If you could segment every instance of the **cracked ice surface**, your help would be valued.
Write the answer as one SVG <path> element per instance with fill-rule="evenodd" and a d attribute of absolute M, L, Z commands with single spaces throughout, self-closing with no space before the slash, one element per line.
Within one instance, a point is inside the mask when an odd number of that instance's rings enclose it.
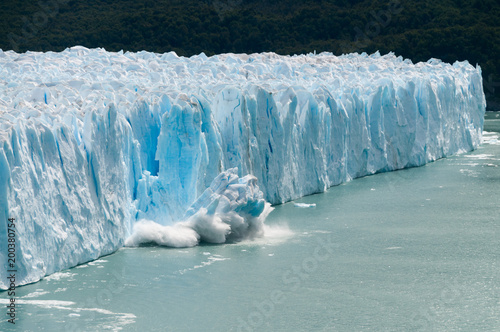
<path fill-rule="evenodd" d="M 115 251 L 127 241 L 131 246 L 147 241 L 179 246 L 197 244 L 200 239 L 218 243 L 233 238 L 258 235 L 270 203 L 282 203 L 364 175 L 421 165 L 446 156 L 476 148 L 481 141 L 485 103 L 480 68 L 461 61 L 452 65 L 436 60 L 414 64 L 392 54 L 352 54 L 339 57 L 326 53 L 317 55 L 281 56 L 272 53 L 182 57 L 172 53 L 113 53 L 100 49 L 74 47 L 59 53 L 18 53 L 0 51 L 0 247 L 7 248 L 7 217 L 15 217 L 17 229 L 17 284 L 36 281 L 47 275 Z M 4 249 L 0 254 L 0 288 L 6 288 L 7 255 Z"/>

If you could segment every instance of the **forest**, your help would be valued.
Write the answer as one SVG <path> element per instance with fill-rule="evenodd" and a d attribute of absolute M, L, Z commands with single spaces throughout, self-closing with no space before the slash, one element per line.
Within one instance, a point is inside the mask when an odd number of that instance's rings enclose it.
<path fill-rule="evenodd" d="M 100 47 L 110 51 L 148 51 L 160 53 L 174 51 L 179 55 L 189 56 L 203 52 L 208 55 L 230 52 L 236 53 L 275 52 L 281 54 L 295 54 L 327 51 L 338 55 L 352 52 L 383 53 L 393 52 L 415 62 L 436 58 L 452 63 L 465 60 L 481 66 L 489 110 L 500 110 L 500 0 L 418 0 L 414 1 L 396 0 L 307 0 L 303 1 L 281 0 L 43 0 L 37 1 L 3 0 L 0 4 L 0 49 L 19 52 L 34 51 L 60 51 L 77 44 L 91 48 Z"/>

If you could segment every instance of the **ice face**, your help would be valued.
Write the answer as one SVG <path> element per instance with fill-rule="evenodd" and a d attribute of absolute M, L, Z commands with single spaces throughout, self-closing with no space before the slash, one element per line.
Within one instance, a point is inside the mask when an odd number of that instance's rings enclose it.
<path fill-rule="evenodd" d="M 414 64 L 392 54 L 353 54 L 337 57 L 327 53 L 317 55 L 279 56 L 274 53 L 181 57 L 175 54 L 127 53 L 75 47 L 60 53 L 27 53 L 3 52 L 0 58 L 0 246 L 7 249 L 7 218 L 16 217 L 17 285 L 33 282 L 49 274 L 111 253 L 126 243 L 132 245 L 148 242 L 174 246 L 190 246 L 202 241 L 219 243 L 261 235 L 263 218 L 269 210 L 267 202 L 277 204 L 315 193 L 357 177 L 419 165 L 447 156 L 476 148 L 481 140 L 485 103 L 480 68 L 461 61 L 452 65 L 436 60 Z M 0 249 L 0 288 L 6 288 L 7 254 Z"/>
<path fill-rule="evenodd" d="M 163 226 L 150 220 L 143 219 L 134 224 L 132 235 L 126 240 L 125 245 L 130 246 L 135 246 L 145 243 L 152 243 L 174 247 L 188 247 L 197 245 L 201 241 L 212 243 L 220 243 L 258 237 L 264 233 L 264 221 L 266 217 L 272 210 L 271 205 L 263 199 L 263 195 L 256 184 L 257 180 L 254 176 L 248 175 L 242 178 L 238 177 L 236 169 L 230 169 L 219 174 L 210 185 L 187 210 L 182 220 L 171 226 Z"/>

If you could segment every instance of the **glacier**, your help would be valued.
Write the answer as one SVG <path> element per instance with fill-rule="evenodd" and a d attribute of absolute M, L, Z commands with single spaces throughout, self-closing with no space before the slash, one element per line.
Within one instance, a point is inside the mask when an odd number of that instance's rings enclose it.
<path fill-rule="evenodd" d="M 16 219 L 16 284 L 20 285 L 35 282 L 47 275 L 109 254 L 124 246 L 151 242 L 175 247 L 194 246 L 201 241 L 220 243 L 262 236 L 265 216 L 272 210 L 270 204 L 278 204 L 318 192 L 358 177 L 420 165 L 458 153 L 473 150 L 480 144 L 486 105 L 479 66 L 474 67 L 465 61 L 447 64 L 435 59 L 416 64 L 393 54 L 351 54 L 336 56 L 330 53 L 282 56 L 273 53 L 180 57 L 173 53 L 113 52 L 76 46 L 59 53 L 0 51 L 0 266 L 0 289 L 7 289 L 8 218 Z"/>

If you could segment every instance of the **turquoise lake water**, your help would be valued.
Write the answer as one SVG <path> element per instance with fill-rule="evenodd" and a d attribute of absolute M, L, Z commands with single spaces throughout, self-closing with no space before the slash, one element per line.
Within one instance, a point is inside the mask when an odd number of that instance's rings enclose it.
<path fill-rule="evenodd" d="M 296 208 L 293 202 L 276 207 L 266 221 L 270 228 L 266 238 L 236 244 L 206 245 L 185 249 L 155 247 L 125 248 L 100 260 L 52 275 L 37 283 L 17 289 L 18 314 L 15 327 L 2 319 L 0 331 L 500 331 L 500 114 L 487 114 L 484 144 L 476 151 L 437 161 L 422 167 L 365 177 L 331 189 L 325 193 L 302 198 L 296 202 L 317 204 L 312 208 Z M 1 292 L 0 302 L 6 314 L 7 292 Z"/>

